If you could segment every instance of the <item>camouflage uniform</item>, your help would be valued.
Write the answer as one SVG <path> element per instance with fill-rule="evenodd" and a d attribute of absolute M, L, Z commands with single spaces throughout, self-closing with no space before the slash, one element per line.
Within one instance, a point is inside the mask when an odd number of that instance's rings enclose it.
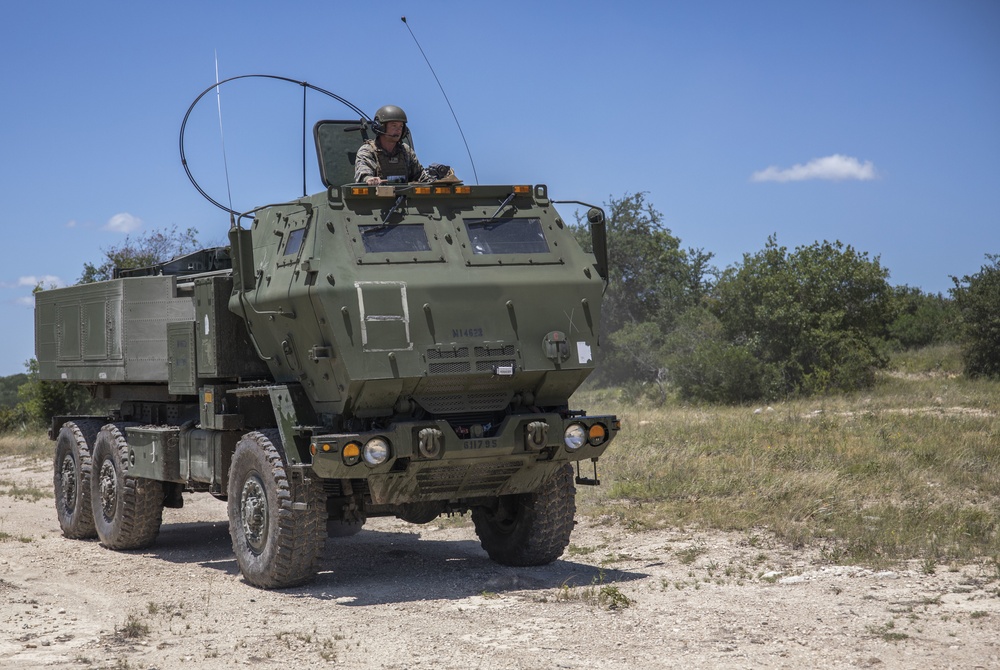
<path fill-rule="evenodd" d="M 355 183 L 363 183 L 367 177 L 374 176 L 384 179 L 394 176 L 405 176 L 408 182 L 429 180 L 413 149 L 402 142 L 398 142 L 392 153 L 387 152 L 374 140 L 368 140 L 358 149 L 355 165 Z"/>

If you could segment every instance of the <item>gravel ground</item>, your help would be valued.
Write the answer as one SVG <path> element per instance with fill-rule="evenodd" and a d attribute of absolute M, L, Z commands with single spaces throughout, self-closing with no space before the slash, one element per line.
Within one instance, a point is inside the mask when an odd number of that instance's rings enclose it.
<path fill-rule="evenodd" d="M 140 552 L 113 552 L 92 541 L 71 541 L 61 537 L 50 496 L 34 500 L 25 491 L 51 491 L 51 465 L 8 458 L 0 460 L 0 668 L 148 668 L 310 667 L 475 669 L 818 668 L 1000 668 L 1000 575 L 994 565 L 938 566 L 930 575 L 917 563 L 886 572 L 826 564 L 814 550 L 797 551 L 777 545 L 766 536 L 678 529 L 632 532 L 597 519 L 581 519 L 563 558 L 542 568 L 507 568 L 488 561 L 467 519 L 448 519 L 417 527 L 396 520 L 374 519 L 356 537 L 328 540 L 321 573 L 310 585 L 281 591 L 261 591 L 243 582 L 232 554 L 224 503 L 203 494 L 186 496 L 183 510 L 166 510 L 157 544 Z"/>

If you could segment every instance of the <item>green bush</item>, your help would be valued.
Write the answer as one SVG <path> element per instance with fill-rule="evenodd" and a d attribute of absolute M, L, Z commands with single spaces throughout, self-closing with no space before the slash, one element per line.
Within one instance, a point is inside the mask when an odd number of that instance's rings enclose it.
<path fill-rule="evenodd" d="M 893 301 L 895 305 L 895 317 L 889 326 L 889 337 L 903 349 L 911 349 L 957 341 L 959 316 L 955 302 L 939 294 L 927 294 L 916 288 L 904 285 L 893 288 Z"/>
<path fill-rule="evenodd" d="M 961 316 L 963 359 L 966 373 L 972 377 L 1000 377 L 1000 254 L 986 254 L 988 263 L 976 274 L 959 279 L 952 276 L 955 285 L 951 293 Z"/>
<path fill-rule="evenodd" d="M 753 398 L 755 391 L 766 398 L 823 392 L 834 389 L 851 390 L 872 385 L 876 370 L 886 367 L 888 361 L 884 343 L 893 314 L 892 291 L 887 282 L 888 271 L 876 260 L 839 242 L 818 242 L 789 252 L 771 236 L 762 252 L 744 255 L 743 262 L 724 271 L 715 288 L 715 299 L 708 304 L 721 323 L 722 341 L 745 351 L 738 355 L 722 347 L 713 356 L 734 361 L 746 387 L 741 397 Z M 751 357 L 761 366 L 759 378 L 747 365 Z"/>
<path fill-rule="evenodd" d="M 682 315 L 677 327 L 666 340 L 663 348 L 666 378 L 675 386 L 682 398 L 727 403 L 739 403 L 754 400 L 764 395 L 764 369 L 748 347 L 731 344 L 725 340 L 721 322 L 705 308 L 695 308 Z"/>

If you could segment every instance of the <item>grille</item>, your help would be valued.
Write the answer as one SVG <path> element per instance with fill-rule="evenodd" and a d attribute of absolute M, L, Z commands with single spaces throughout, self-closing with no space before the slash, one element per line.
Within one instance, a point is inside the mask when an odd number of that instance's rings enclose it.
<path fill-rule="evenodd" d="M 465 373 L 470 371 L 471 365 L 469 361 L 451 361 L 440 363 L 430 363 L 428 369 L 430 374 L 456 374 Z"/>
<path fill-rule="evenodd" d="M 461 348 L 449 350 L 433 349 L 427 349 L 427 359 L 463 358 L 467 358 L 469 355 L 469 347 L 461 347 Z"/>
<path fill-rule="evenodd" d="M 452 414 L 462 412 L 479 412 L 500 410 L 510 403 L 511 392 L 504 391 L 502 392 L 442 395 L 436 396 L 421 396 L 416 398 L 420 405 L 426 410 L 434 414 Z"/>
<path fill-rule="evenodd" d="M 497 366 L 498 367 L 508 366 L 514 369 L 515 365 L 515 360 L 495 360 L 491 361 L 481 360 L 476 362 L 476 370 L 480 372 L 493 372 Z"/>
<path fill-rule="evenodd" d="M 452 497 L 471 494 L 495 493 L 524 465 L 522 461 L 505 463 L 481 464 L 441 467 L 422 471 L 417 474 L 417 483 L 421 494 L 446 494 Z"/>
<path fill-rule="evenodd" d="M 476 357 L 511 356 L 513 356 L 515 352 L 515 348 L 512 344 L 499 347 L 486 347 L 478 346 L 474 349 Z"/>

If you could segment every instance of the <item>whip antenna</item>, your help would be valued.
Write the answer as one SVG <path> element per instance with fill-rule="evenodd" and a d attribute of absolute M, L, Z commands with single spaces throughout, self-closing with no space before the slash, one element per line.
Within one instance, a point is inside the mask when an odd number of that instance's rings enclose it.
<path fill-rule="evenodd" d="M 467 152 L 477 185 L 479 184 L 478 177 L 471 152 L 457 117 L 445 91 L 429 60 L 423 50 L 413 32 L 409 27 L 405 16 L 401 16 L 401 20 L 405 24 L 420 52 L 432 73 L 444 97 L 458 128 Z"/>
<path fill-rule="evenodd" d="M 230 212 L 232 209 L 232 200 L 230 182 L 224 136 L 223 128 L 221 104 L 221 94 L 219 84 L 219 72 L 217 51 L 215 51 L 215 63 L 216 85 L 217 100 L 221 140 L 228 199 Z"/>

